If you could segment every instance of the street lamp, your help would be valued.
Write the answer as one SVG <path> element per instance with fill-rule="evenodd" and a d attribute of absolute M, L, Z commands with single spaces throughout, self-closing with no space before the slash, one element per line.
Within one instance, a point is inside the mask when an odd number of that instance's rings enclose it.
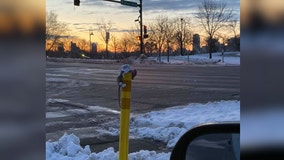
<path fill-rule="evenodd" d="M 167 40 L 167 61 L 169 64 L 169 43 L 172 41 L 168 40 Z"/>
<path fill-rule="evenodd" d="M 92 53 L 92 49 L 91 36 L 94 35 L 93 32 L 92 33 L 89 29 L 89 33 L 90 47 L 90 57 L 93 57 Z"/>
<path fill-rule="evenodd" d="M 227 45 L 228 44 L 223 42 L 222 55 L 222 63 L 224 63 L 224 53 Z"/>

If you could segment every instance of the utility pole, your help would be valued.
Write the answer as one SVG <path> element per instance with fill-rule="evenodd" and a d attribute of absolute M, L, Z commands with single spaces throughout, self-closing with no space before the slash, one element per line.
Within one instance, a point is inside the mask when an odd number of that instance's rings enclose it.
<path fill-rule="evenodd" d="M 169 46 L 170 40 L 167 40 L 167 61 L 169 64 Z"/>
<path fill-rule="evenodd" d="M 181 18 L 181 33 L 180 31 L 181 36 L 179 37 L 181 37 L 180 41 L 180 45 L 181 49 L 180 47 L 181 51 L 181 55 L 183 55 L 183 18 Z"/>
<path fill-rule="evenodd" d="M 92 51 L 93 53 L 92 48 L 91 36 L 94 35 L 92 31 L 91 33 L 91 30 L 89 30 L 89 34 L 90 48 L 90 58 L 93 58 L 93 54 Z"/>
<path fill-rule="evenodd" d="M 106 59 L 108 59 L 109 58 L 108 53 L 108 44 L 110 36 L 110 33 L 108 32 L 106 32 Z"/>
<path fill-rule="evenodd" d="M 142 0 L 140 0 L 140 4 L 138 5 L 140 8 L 139 12 L 140 16 L 139 14 L 140 18 L 140 55 L 144 53 L 144 43 L 143 30 L 142 32 L 143 28 L 143 23 L 142 19 L 143 21 L 142 14 Z"/>

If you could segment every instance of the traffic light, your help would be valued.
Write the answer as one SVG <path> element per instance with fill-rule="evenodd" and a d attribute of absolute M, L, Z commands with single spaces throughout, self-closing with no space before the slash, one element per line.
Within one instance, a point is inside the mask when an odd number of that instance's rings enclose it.
<path fill-rule="evenodd" d="M 106 32 L 106 43 L 108 43 L 110 37 L 110 33 L 108 32 Z"/>
<path fill-rule="evenodd" d="M 74 0 L 74 5 L 76 6 L 80 6 L 80 0 Z"/>
<path fill-rule="evenodd" d="M 140 41 L 141 37 L 140 36 L 136 36 L 136 40 L 139 41 Z"/>
<path fill-rule="evenodd" d="M 144 34 L 143 38 L 148 38 L 147 30 L 147 26 L 145 24 L 144 27 Z"/>
<path fill-rule="evenodd" d="M 148 26 L 144 25 L 144 35 L 147 35 L 147 27 Z"/>

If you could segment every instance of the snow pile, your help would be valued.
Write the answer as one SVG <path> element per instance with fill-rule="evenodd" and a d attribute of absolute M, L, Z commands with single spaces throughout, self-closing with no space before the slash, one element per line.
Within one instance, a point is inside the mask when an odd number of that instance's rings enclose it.
<path fill-rule="evenodd" d="M 46 142 L 46 159 L 49 160 L 55 160 L 62 159 L 62 160 L 73 159 L 71 158 L 78 160 L 86 160 L 89 156 L 91 153 L 89 146 L 87 146 L 84 148 L 81 147 L 79 138 L 73 134 L 69 135 L 65 134 L 58 140 L 60 141 L 52 142 Z"/>
<path fill-rule="evenodd" d="M 152 63 L 150 64 L 157 63 L 177 64 L 210 64 L 229 65 L 240 65 L 240 52 L 225 52 L 224 55 L 224 62 L 222 62 L 222 53 L 218 52 L 216 53 L 212 53 L 212 59 L 209 59 L 209 53 L 191 55 L 187 56 L 188 55 L 182 56 L 169 56 L 169 63 L 167 60 L 167 56 L 161 56 L 161 60 L 159 63 L 158 57 L 151 57 L 145 58 L 142 60 L 138 58 L 136 62 L 137 63 Z"/>
<path fill-rule="evenodd" d="M 132 115 L 130 127 L 130 136 L 137 138 L 151 138 L 166 143 L 168 148 L 172 148 L 178 140 L 186 131 L 195 126 L 202 123 L 211 122 L 234 121 L 240 121 L 240 101 L 231 100 L 231 101 L 210 102 L 205 104 L 193 103 L 183 106 L 178 106 L 158 111 L 153 111 L 145 114 L 137 115 Z M 79 138 L 72 134 L 69 135 L 65 134 L 58 141 L 52 142 L 46 142 L 46 160 L 118 160 L 118 153 L 112 147 L 98 153 L 91 153 L 90 148 L 88 145 L 83 148 L 81 147 Z M 154 151 L 141 150 L 141 151 L 129 154 L 129 160 L 168 160 L 171 153 L 157 153 Z M 109 131 L 116 135 L 120 134 L 117 132 Z"/>
<path fill-rule="evenodd" d="M 211 122 L 232 121 L 240 121 L 240 102 L 233 100 L 231 101 L 210 102 L 206 104 L 200 104 L 198 103 L 194 104 L 190 104 L 186 106 L 180 106 L 160 111 L 155 111 L 133 117 L 131 120 L 131 132 L 136 135 L 145 138 L 152 138 L 156 140 L 162 141 L 166 143 L 168 148 L 172 148 L 176 143 L 181 136 L 188 130 L 194 126 L 201 123 Z"/>
<path fill-rule="evenodd" d="M 84 149 L 80 145 L 80 141 L 78 137 L 73 134 L 67 135 L 69 134 L 65 134 L 58 140 L 60 141 L 50 142 L 46 142 L 46 160 L 117 160 L 118 158 L 118 152 L 114 152 L 114 148 L 111 147 L 101 152 L 97 153 L 91 153 L 89 145 L 86 145 Z M 168 160 L 170 156 L 170 153 L 156 153 L 155 151 L 151 151 L 141 150 L 141 151 L 129 154 L 129 160 Z"/>

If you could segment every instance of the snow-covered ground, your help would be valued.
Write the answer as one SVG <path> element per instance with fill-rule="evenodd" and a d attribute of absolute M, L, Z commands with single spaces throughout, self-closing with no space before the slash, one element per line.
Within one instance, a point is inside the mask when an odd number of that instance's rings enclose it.
<path fill-rule="evenodd" d="M 208 64 L 227 65 L 240 65 L 240 52 L 225 52 L 222 58 L 222 53 L 218 52 L 214 53 L 212 53 L 212 59 L 209 59 L 209 53 L 191 55 L 179 56 L 169 56 L 169 63 L 167 60 L 167 56 L 161 56 L 161 61 L 160 63 L 173 64 Z M 148 57 L 142 61 L 139 59 L 132 61 L 135 63 L 159 63 L 159 62 L 157 58 L 158 57 Z"/>
<path fill-rule="evenodd" d="M 220 101 L 218 102 L 209 102 L 205 104 L 193 103 L 183 106 L 176 106 L 158 111 L 153 111 L 148 113 L 137 115 L 131 115 L 130 134 L 130 138 L 151 138 L 154 140 L 162 141 L 167 144 L 167 148 L 173 148 L 180 137 L 189 129 L 199 124 L 207 122 L 234 121 L 240 121 L 240 101 Z M 111 160 L 118 160 L 118 153 L 112 147 L 98 153 L 92 153 L 89 146 L 80 146 L 80 140 L 75 134 L 64 134 L 58 141 L 52 142 L 46 142 L 46 159 L 49 160 Z M 141 151 L 129 154 L 129 160 L 133 160 L 137 159 L 142 160 L 168 160 L 171 153 L 158 153 L 154 151 L 141 150 Z M 117 130 L 113 130 L 113 134 L 119 134 L 118 128 Z"/>
<path fill-rule="evenodd" d="M 148 138 L 164 142 L 168 148 L 172 149 L 180 137 L 188 130 L 196 125 L 207 122 L 234 121 L 240 121 L 240 101 L 220 101 L 218 102 L 209 102 L 205 104 L 192 103 L 184 106 L 175 106 L 163 110 L 150 112 L 148 113 L 137 115 L 131 115 L 130 128 L 130 138 Z M 118 153 L 112 147 L 98 153 L 92 153 L 89 146 L 80 146 L 80 139 L 74 134 L 64 134 L 58 141 L 50 142 L 46 142 L 46 159 L 49 160 L 118 160 Z M 208 59 L 208 54 L 199 54 L 187 56 L 171 56 L 169 63 L 168 63 L 166 55 L 161 57 L 161 62 L 157 61 L 157 57 L 149 57 L 143 60 L 139 59 L 129 58 L 131 63 L 139 63 L 150 64 L 155 63 L 177 64 L 189 64 L 193 65 L 196 64 L 201 65 L 205 64 L 224 65 L 240 65 L 240 52 L 224 52 L 224 62 L 222 62 L 222 53 L 213 53 L 212 59 Z M 142 150 L 134 153 L 129 153 L 129 160 L 168 160 L 171 153 L 158 153 L 155 151 Z M 112 128 L 107 132 L 111 132 L 112 135 L 119 135 L 119 128 Z M 78 59 L 76 61 L 86 61 L 90 62 L 99 60 L 87 59 L 82 60 Z M 64 61 L 69 61 L 73 62 L 75 60 L 69 59 L 64 59 Z M 64 82 L 64 74 L 61 78 Z M 107 63 L 112 63 L 109 59 Z M 96 106 L 102 109 L 103 107 Z"/>
<path fill-rule="evenodd" d="M 140 58 L 130 57 L 121 61 L 124 63 L 141 64 L 153 64 L 157 63 L 170 64 L 190 64 L 195 65 L 193 64 L 204 65 L 210 64 L 223 65 L 240 65 L 240 52 L 224 52 L 224 57 L 222 57 L 222 53 L 220 52 L 215 52 L 217 53 L 212 53 L 212 59 L 209 59 L 209 54 L 207 53 L 198 54 L 192 55 L 186 56 L 188 55 L 182 56 L 170 56 L 169 58 L 169 62 L 167 62 L 167 56 L 161 56 L 161 62 L 158 61 L 157 56 L 149 57 L 143 59 L 143 60 Z M 73 62 L 77 62 L 98 63 L 117 63 L 117 61 L 115 60 L 95 59 L 90 59 L 60 58 L 48 58 L 49 61 L 54 61 Z"/>

